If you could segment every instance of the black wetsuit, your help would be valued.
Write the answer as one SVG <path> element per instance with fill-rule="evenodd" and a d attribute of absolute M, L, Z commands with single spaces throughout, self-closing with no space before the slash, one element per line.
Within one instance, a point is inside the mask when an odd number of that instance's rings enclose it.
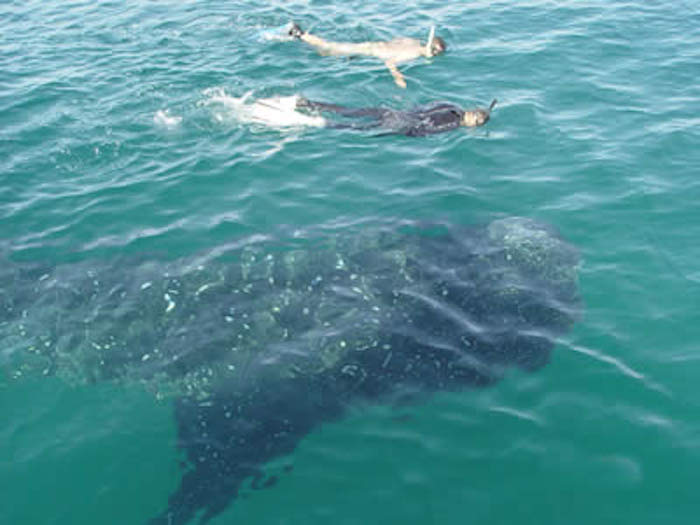
<path fill-rule="evenodd" d="M 300 107 L 322 112 L 332 112 L 344 117 L 355 118 L 368 118 L 369 122 L 357 123 L 331 123 L 328 127 L 337 128 L 368 129 L 378 128 L 386 130 L 386 134 L 400 134 L 413 137 L 445 132 L 457 128 L 461 125 L 464 112 L 461 108 L 449 103 L 436 103 L 406 111 L 378 107 L 362 108 L 349 108 L 332 104 L 304 100 Z"/>

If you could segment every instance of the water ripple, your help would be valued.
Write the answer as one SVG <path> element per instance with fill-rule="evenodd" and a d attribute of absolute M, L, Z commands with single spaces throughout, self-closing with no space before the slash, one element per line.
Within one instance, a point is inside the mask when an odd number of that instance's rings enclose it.
<path fill-rule="evenodd" d="M 341 230 L 389 217 L 470 224 L 510 215 L 532 216 L 554 223 L 582 252 L 581 290 L 586 307 L 584 318 L 545 369 L 531 376 L 513 375 L 489 391 L 440 396 L 410 408 L 370 409 L 309 436 L 279 487 L 251 495 L 230 516 L 271 524 L 281 522 L 269 509 L 284 506 L 290 523 L 366 522 L 463 523 L 465 507 L 474 523 L 525 521 L 541 523 L 695 523 L 699 436 L 697 380 L 700 375 L 696 297 L 700 283 L 697 206 L 700 195 L 700 86 L 700 14 L 692 2 L 589 0 L 566 4 L 551 1 L 442 3 L 292 2 L 146 2 L 26 0 L 0 3 L 0 254 L 37 263 L 148 253 L 173 258 L 198 253 L 204 261 L 280 231 Z M 2 379 L 3 398 L 17 403 L 4 434 L 24 459 L 15 464 L 2 463 L 15 506 L 0 512 L 0 522 L 41 523 L 51 513 L 57 523 L 77 523 L 113 515 L 112 523 L 140 523 L 159 509 L 178 473 L 175 460 L 158 475 L 141 472 L 132 483 L 134 465 L 103 463 L 111 478 L 87 472 L 82 461 L 57 467 L 79 495 L 62 487 L 53 504 L 42 476 L 57 450 L 89 459 L 94 448 L 110 451 L 108 433 L 120 430 L 98 404 L 85 403 L 87 392 L 62 406 L 59 387 L 33 389 L 21 390 Z M 470 107 L 500 100 L 487 127 L 416 139 L 323 129 L 272 129 L 227 118 L 207 103 L 213 90 L 239 97 L 250 91 L 260 97 L 297 94 L 356 107 L 381 105 L 404 109 L 439 99 Z M 397 89 L 383 64 L 369 58 L 326 58 L 283 33 L 291 20 L 331 39 L 384 39 L 402 35 L 424 39 L 433 23 L 449 44 L 446 55 L 403 65 L 409 89 Z M 46 430 L 50 413 L 68 418 L 58 445 Z M 100 482 L 110 502 L 83 509 L 85 497 Z M 114 509 L 113 501 L 134 501 L 133 509 Z M 376 496 L 382 508 L 355 504 Z M 89 421 L 103 421 L 106 430 L 91 432 Z M 161 495 L 128 492 L 149 485 Z M 160 442 L 149 449 L 155 457 L 166 448 Z M 145 429 L 136 442 L 152 440 Z M 176 440 L 162 430 L 161 441 Z M 48 509 L 39 517 L 32 507 Z"/>

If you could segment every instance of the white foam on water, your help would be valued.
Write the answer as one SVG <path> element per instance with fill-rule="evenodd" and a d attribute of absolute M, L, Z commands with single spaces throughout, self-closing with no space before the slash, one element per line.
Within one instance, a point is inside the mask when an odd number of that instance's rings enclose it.
<path fill-rule="evenodd" d="M 158 110 L 154 115 L 153 120 L 156 125 L 168 128 L 173 128 L 178 126 L 182 121 L 182 117 L 178 116 L 170 115 L 169 110 Z"/>
<path fill-rule="evenodd" d="M 205 99 L 201 104 L 212 107 L 214 117 L 218 122 L 236 121 L 244 123 L 260 124 L 269 127 L 279 128 L 300 127 L 322 127 L 326 125 L 326 121 L 323 117 L 305 114 L 297 111 L 296 106 L 299 99 L 298 95 L 264 98 L 255 100 L 251 99 L 252 92 L 247 93 L 241 97 L 234 97 L 226 94 L 222 88 L 213 88 L 204 91 Z"/>
<path fill-rule="evenodd" d="M 272 29 L 265 30 L 260 33 L 260 39 L 264 41 L 292 41 L 296 39 L 288 34 L 292 26 L 291 22 L 283 26 Z"/>

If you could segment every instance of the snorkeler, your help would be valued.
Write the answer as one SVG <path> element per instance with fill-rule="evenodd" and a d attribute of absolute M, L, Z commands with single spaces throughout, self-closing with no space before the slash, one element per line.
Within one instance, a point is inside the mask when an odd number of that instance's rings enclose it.
<path fill-rule="evenodd" d="M 435 36 L 434 26 L 431 28 L 427 44 L 421 44 L 420 40 L 409 38 L 397 38 L 387 42 L 375 41 L 357 43 L 335 42 L 328 41 L 304 31 L 294 22 L 288 34 L 317 48 L 322 55 L 346 56 L 355 56 L 359 55 L 375 57 L 383 61 L 388 68 L 398 86 L 405 88 L 406 84 L 404 77 L 397 67 L 398 64 L 406 62 L 422 57 L 430 58 L 446 51 L 446 45 L 443 39 Z"/>
<path fill-rule="evenodd" d="M 446 103 L 436 103 L 406 111 L 397 110 L 379 107 L 361 108 L 350 108 L 332 104 L 311 101 L 299 96 L 296 101 L 296 108 L 317 113 L 334 113 L 343 117 L 368 119 L 364 122 L 338 122 L 326 121 L 324 127 L 358 129 L 362 130 L 371 129 L 378 129 L 385 130 L 384 134 L 397 134 L 414 137 L 446 132 L 463 126 L 468 127 L 476 127 L 484 125 L 490 118 L 490 114 L 498 100 L 493 100 L 488 108 L 479 108 L 464 110 L 452 104 Z"/>
<path fill-rule="evenodd" d="M 489 121 L 491 112 L 497 102 L 493 100 L 488 108 L 477 108 L 465 110 L 453 104 L 442 102 L 434 103 L 409 110 L 398 110 L 382 107 L 351 108 L 333 104 L 311 101 L 299 95 L 279 96 L 257 99 L 252 99 L 252 91 L 239 98 L 223 95 L 216 97 L 215 102 L 225 108 L 237 121 L 279 128 L 310 127 L 361 130 L 378 130 L 380 135 L 398 134 L 415 137 L 445 132 L 461 127 L 479 127 Z M 333 119 L 329 118 L 328 114 L 335 114 L 338 118 Z"/>

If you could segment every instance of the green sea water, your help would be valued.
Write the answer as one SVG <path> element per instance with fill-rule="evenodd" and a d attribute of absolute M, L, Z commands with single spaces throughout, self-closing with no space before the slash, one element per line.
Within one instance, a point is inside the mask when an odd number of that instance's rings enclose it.
<path fill-rule="evenodd" d="M 277 459 L 269 469 L 280 472 L 278 484 L 263 490 L 248 490 L 210 523 L 301 524 L 488 524 L 697 523 L 700 509 L 697 487 L 700 480 L 700 213 L 700 8 L 693 2 L 650 1 L 388 2 L 38 1 L 0 3 L 0 253 L 4 264 L 67 263 L 132 255 L 172 260 L 285 231 L 319 227 L 335 230 L 389 218 L 476 224 L 507 216 L 526 216 L 552 224 L 581 252 L 580 287 L 584 317 L 558 345 L 549 364 L 534 374 L 514 373 L 489 389 L 436 395 L 424 403 L 402 407 L 364 407 L 307 435 L 291 457 Z M 140 524 L 162 511 L 181 474 L 171 402 L 157 400 L 145 387 L 108 384 L 68 385 L 56 377 L 22 378 L 0 375 L 0 524 Z M 219 95 L 240 97 L 251 90 L 255 97 L 300 94 L 312 99 L 355 106 L 383 105 L 403 109 L 442 99 L 468 108 L 499 100 L 487 126 L 415 139 L 330 129 L 278 129 L 242 123 L 215 101 Z M 432 24 L 449 45 L 446 55 L 403 65 L 409 88 L 398 89 L 381 63 L 368 58 L 330 58 L 283 36 L 290 19 L 330 39 L 355 41 L 410 36 L 425 39 Z M 6 360 L 15 348 L 0 340 L 0 359 Z"/>

